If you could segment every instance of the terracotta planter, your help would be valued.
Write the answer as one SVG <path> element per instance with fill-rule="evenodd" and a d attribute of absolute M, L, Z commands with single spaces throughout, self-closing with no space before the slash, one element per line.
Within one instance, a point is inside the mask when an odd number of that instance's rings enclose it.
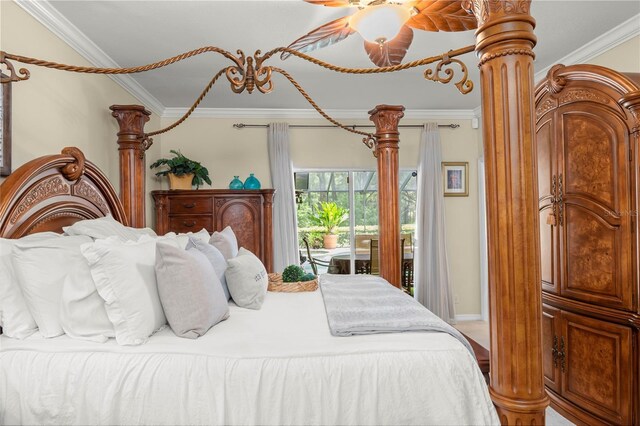
<path fill-rule="evenodd" d="M 188 190 L 192 189 L 192 185 L 193 175 L 192 173 L 179 176 L 173 174 L 172 172 L 168 174 L 170 186 L 170 190 Z"/>
<path fill-rule="evenodd" d="M 333 249 L 337 247 L 338 237 L 338 235 L 334 234 L 325 234 L 323 238 L 324 248 L 327 249 Z"/>

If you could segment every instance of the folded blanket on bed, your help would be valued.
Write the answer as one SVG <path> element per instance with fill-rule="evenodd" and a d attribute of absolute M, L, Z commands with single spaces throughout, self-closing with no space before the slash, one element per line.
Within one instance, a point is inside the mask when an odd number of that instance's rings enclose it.
<path fill-rule="evenodd" d="M 332 335 L 339 336 L 415 331 L 442 332 L 447 333 L 461 341 L 470 352 L 474 353 L 468 341 L 455 329 L 401 290 L 391 285 L 384 278 L 364 275 L 346 275 L 324 274 L 319 277 L 319 285 L 322 293 L 329 326 Z"/>

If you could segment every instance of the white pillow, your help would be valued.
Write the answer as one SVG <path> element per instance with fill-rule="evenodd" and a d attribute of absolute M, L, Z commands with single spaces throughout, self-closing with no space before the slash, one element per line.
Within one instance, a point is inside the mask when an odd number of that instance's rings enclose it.
<path fill-rule="evenodd" d="M 63 227 L 63 231 L 68 235 L 85 235 L 94 239 L 103 238 L 108 238 L 113 236 L 117 236 L 125 240 L 137 240 L 140 236 L 145 235 L 156 237 L 156 233 L 151 228 L 134 228 L 125 226 L 114 219 L 111 215 L 95 219 L 81 220 L 68 227 Z"/>
<path fill-rule="evenodd" d="M 42 240 L 18 240 L 14 245 L 12 260 L 15 271 L 27 305 L 43 337 L 54 337 L 64 334 L 59 317 L 63 285 L 68 274 L 76 268 L 86 268 L 86 263 L 80 252 L 80 246 L 92 240 L 86 236 L 66 236 L 64 237 L 54 237 Z"/>
<path fill-rule="evenodd" d="M 37 331 L 37 325 L 27 306 L 12 264 L 12 259 L 13 247 L 16 241 L 25 241 L 54 238 L 61 235 L 51 232 L 33 234 L 25 237 L 20 240 L 4 239 L 0 239 L 0 325 L 3 329 L 3 334 L 9 337 L 20 339 L 24 339 Z"/>
<path fill-rule="evenodd" d="M 238 246 L 237 239 L 232 229 L 228 226 L 219 232 L 215 231 L 210 238 L 209 243 L 216 247 L 223 255 L 226 260 L 236 257 L 238 254 Z"/>
<path fill-rule="evenodd" d="M 87 260 L 98 292 L 104 300 L 108 317 L 114 327 L 116 342 L 121 345 L 138 345 L 146 342 L 149 336 L 166 324 L 166 320 L 158 294 L 156 276 L 154 268 L 156 259 L 156 241 L 164 241 L 180 248 L 176 238 L 165 237 L 152 238 L 144 235 L 137 241 L 123 241 L 116 237 L 105 239 L 99 239 L 92 243 L 82 245 L 82 253 Z"/>
<path fill-rule="evenodd" d="M 229 316 L 229 306 L 220 283 L 212 266 L 206 256 L 194 247 L 184 250 L 161 242 L 156 245 L 156 270 L 158 285 L 158 292 L 169 324 L 176 335 L 182 337 L 195 339 L 203 335 L 213 326 Z"/>
<path fill-rule="evenodd" d="M 204 242 L 195 238 L 190 238 L 188 243 L 186 249 L 193 247 L 205 255 L 212 266 L 225 294 L 226 300 L 230 300 L 230 295 L 227 284 L 225 274 L 227 267 L 227 263 L 222 254 L 217 248 L 207 242 Z"/>
<path fill-rule="evenodd" d="M 107 315 L 104 301 L 98 293 L 88 265 L 83 257 L 84 265 L 70 269 L 63 286 L 60 309 L 60 322 L 63 330 L 69 337 L 103 343 L 115 336 L 114 328 Z"/>
<path fill-rule="evenodd" d="M 237 257 L 227 260 L 228 266 L 225 273 L 229 290 L 234 302 L 241 307 L 252 309 L 260 309 L 262 305 L 267 292 L 268 282 L 267 272 L 261 261 L 253 253 L 241 247 Z"/>
<path fill-rule="evenodd" d="M 205 228 L 195 233 L 191 232 L 185 233 L 181 233 L 176 236 L 182 248 L 185 249 L 189 241 L 190 237 L 192 237 L 198 240 L 203 242 L 208 243 L 211 236 L 207 230 Z M 170 234 L 176 235 L 173 233 L 168 233 L 167 236 L 172 235 Z"/>

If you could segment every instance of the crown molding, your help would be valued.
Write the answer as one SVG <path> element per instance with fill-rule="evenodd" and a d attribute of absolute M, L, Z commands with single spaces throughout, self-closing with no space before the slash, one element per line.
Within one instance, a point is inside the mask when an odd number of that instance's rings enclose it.
<path fill-rule="evenodd" d="M 95 67 L 116 68 L 120 66 L 81 31 L 54 8 L 48 0 L 13 0 L 17 4 L 45 27 L 71 47 Z M 142 103 L 146 107 L 161 116 L 165 108 L 163 104 L 131 77 L 127 75 L 107 75 L 113 80 Z"/>
<path fill-rule="evenodd" d="M 323 119 L 314 109 L 284 109 L 262 108 L 197 108 L 190 117 L 194 118 L 243 119 Z M 405 110 L 404 119 L 471 119 L 475 116 L 473 110 Z M 368 119 L 369 115 L 368 110 L 346 109 L 329 109 L 324 111 L 333 118 L 340 119 Z M 162 118 L 178 118 L 183 116 L 187 112 L 188 108 L 165 108 Z"/>
<path fill-rule="evenodd" d="M 572 65 L 587 62 L 599 55 L 627 41 L 636 36 L 640 35 L 640 14 L 638 14 L 577 49 L 573 52 L 554 62 L 556 64 Z M 553 64 L 536 72 L 534 76 L 534 81 L 537 82 L 545 78 L 548 71 L 553 65 Z"/>

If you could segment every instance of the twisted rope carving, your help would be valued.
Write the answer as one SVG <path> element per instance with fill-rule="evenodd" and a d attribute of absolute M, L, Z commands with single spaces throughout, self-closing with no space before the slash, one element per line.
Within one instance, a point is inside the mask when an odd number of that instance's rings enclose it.
<path fill-rule="evenodd" d="M 201 93 L 191 107 L 182 117 L 172 124 L 162 129 L 156 131 L 150 132 L 145 134 L 145 139 L 148 140 L 153 136 L 168 132 L 184 122 L 193 112 L 201 102 L 211 89 L 216 82 L 222 75 L 226 73 L 229 67 L 222 69 L 213 77 L 209 83 Z"/>
<path fill-rule="evenodd" d="M 98 74 L 127 74 L 138 73 L 161 68 L 188 58 L 208 52 L 213 52 L 218 53 L 238 64 L 242 66 L 242 63 L 239 63 L 240 59 L 234 56 L 228 51 L 212 46 L 206 46 L 150 64 L 141 66 L 125 68 L 101 68 L 95 67 L 77 66 L 52 62 L 24 56 L 16 55 L 5 52 L 4 57 L 8 59 L 23 63 L 70 72 Z"/>
<path fill-rule="evenodd" d="M 8 59 L 23 63 L 70 72 L 97 74 L 133 74 L 161 68 L 207 52 L 217 53 L 231 60 L 235 64 L 222 69 L 213 77 L 187 112 L 178 120 L 165 128 L 144 134 L 142 140 L 145 151 L 153 142 L 152 136 L 168 132 L 184 122 L 193 112 L 223 74 L 228 78 L 233 93 L 241 93 L 246 89 L 251 94 L 256 87 L 263 93 L 270 93 L 273 88 L 271 77 L 272 72 L 277 72 L 285 77 L 323 118 L 342 129 L 355 134 L 365 136 L 362 142 L 370 149 L 375 150 L 376 139 L 374 134 L 360 131 L 342 124 L 328 115 L 287 71 L 278 67 L 264 66 L 264 62 L 276 54 L 285 52 L 319 66 L 335 72 L 353 74 L 375 74 L 396 72 L 441 61 L 434 74 L 430 69 L 425 72 L 425 78 L 445 83 L 449 82 L 453 76 L 452 69 L 445 70 L 445 79 L 438 76 L 441 66 L 452 63 L 450 58 L 475 51 L 475 46 L 471 45 L 455 50 L 451 50 L 444 54 L 393 66 L 370 68 L 351 68 L 334 65 L 286 47 L 278 47 L 261 56 L 261 50 L 256 51 L 253 57 L 246 57 L 243 51 L 237 49 L 237 56 L 216 46 L 206 46 L 147 65 L 124 68 L 104 68 L 68 65 L 4 52 L 0 52 L 0 62 L 4 63 L 13 71 L 12 65 L 6 61 Z M 456 85 L 463 94 L 469 93 L 473 85 L 467 78 L 466 68 L 461 62 L 456 60 L 463 67 L 464 77 Z M 22 69 L 19 71 L 25 76 L 19 80 L 25 80 L 29 78 L 28 70 Z"/>
<path fill-rule="evenodd" d="M 459 49 L 453 50 L 441 55 L 424 58 L 402 64 L 392 66 L 371 68 L 353 68 L 337 66 L 297 51 L 284 47 L 280 47 L 267 52 L 261 59 L 263 61 L 278 53 L 286 52 L 292 55 L 317 65 L 335 72 L 353 74 L 372 74 L 396 72 L 432 63 L 437 61 L 442 60 L 446 57 L 451 58 L 475 51 L 475 46 L 471 45 Z"/>
<path fill-rule="evenodd" d="M 363 143 L 372 150 L 376 139 L 374 134 L 361 131 L 346 126 L 334 119 L 321 109 L 311 97 L 291 75 L 286 71 L 277 67 L 271 67 L 272 72 L 277 72 L 284 76 L 298 91 L 319 114 L 328 121 L 342 129 L 352 133 L 365 136 L 363 139 Z"/>

